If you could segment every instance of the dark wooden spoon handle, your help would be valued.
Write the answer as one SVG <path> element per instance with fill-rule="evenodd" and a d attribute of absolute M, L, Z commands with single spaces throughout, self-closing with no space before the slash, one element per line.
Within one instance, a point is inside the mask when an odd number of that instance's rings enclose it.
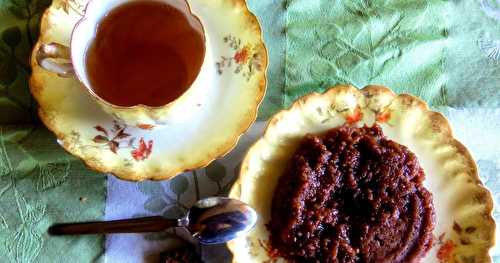
<path fill-rule="evenodd" d="M 119 233 L 132 233 L 155 232 L 165 231 L 166 229 L 178 226 L 178 219 L 169 219 L 158 216 L 155 217 L 150 217 L 131 219 L 111 221 L 76 223 L 58 224 L 51 226 L 48 230 L 49 234 L 54 235 L 71 235 L 94 234 Z"/>

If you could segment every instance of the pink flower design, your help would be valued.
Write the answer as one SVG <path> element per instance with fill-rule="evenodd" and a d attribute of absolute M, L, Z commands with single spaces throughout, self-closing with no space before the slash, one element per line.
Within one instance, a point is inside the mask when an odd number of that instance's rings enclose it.
<path fill-rule="evenodd" d="M 249 57 L 249 49 L 250 49 L 248 45 L 246 45 L 246 46 L 236 52 L 233 58 L 234 59 L 236 63 L 240 64 L 244 64 L 248 61 Z"/>
<path fill-rule="evenodd" d="M 107 129 L 99 125 L 95 125 L 94 129 L 100 133 L 93 138 L 93 142 L 103 147 L 107 147 L 112 152 L 117 155 L 120 148 L 125 148 L 132 149 L 130 153 L 134 160 L 138 161 L 142 161 L 146 159 L 151 155 L 153 147 L 153 140 L 149 140 L 146 144 L 145 138 L 141 137 L 137 146 L 134 146 L 136 141 L 136 137 L 134 137 L 130 134 L 126 132 L 127 126 L 119 123 L 115 121 L 111 129 Z M 154 128 L 154 125 L 144 125 L 139 129 L 148 130 Z"/>
<path fill-rule="evenodd" d="M 139 147 L 131 151 L 131 154 L 133 158 L 137 161 L 142 161 L 148 158 L 152 151 L 153 145 L 153 141 L 151 140 L 148 141 L 146 145 L 144 138 L 141 138 L 139 142 Z"/>

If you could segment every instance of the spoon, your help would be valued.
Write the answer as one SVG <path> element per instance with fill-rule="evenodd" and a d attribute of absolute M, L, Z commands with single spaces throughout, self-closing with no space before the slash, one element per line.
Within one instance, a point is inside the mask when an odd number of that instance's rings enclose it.
<path fill-rule="evenodd" d="M 224 243 L 244 234 L 253 228 L 257 220 L 257 213 L 248 205 L 238 200 L 222 197 L 212 197 L 200 200 L 194 204 L 185 217 L 178 219 L 169 219 L 161 216 L 157 216 L 122 220 L 96 222 L 78 223 L 58 224 L 51 226 L 48 230 L 49 234 L 54 235 L 70 235 L 93 234 L 120 233 L 130 233 L 159 232 L 175 227 L 184 227 L 202 244 L 219 244 Z"/>

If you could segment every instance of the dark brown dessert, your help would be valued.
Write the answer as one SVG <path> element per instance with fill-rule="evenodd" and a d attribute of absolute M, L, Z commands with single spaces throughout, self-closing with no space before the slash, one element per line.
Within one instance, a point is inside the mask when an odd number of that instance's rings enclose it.
<path fill-rule="evenodd" d="M 160 258 L 160 262 L 163 263 L 203 263 L 203 262 L 200 257 L 196 252 L 195 248 L 190 246 L 186 246 L 188 247 L 184 247 L 173 250 L 168 251 L 161 253 Z"/>
<path fill-rule="evenodd" d="M 280 178 L 273 197 L 271 219 L 267 227 L 271 234 L 270 245 L 273 254 L 283 257 L 292 262 L 418 262 L 430 248 L 432 244 L 432 231 L 434 227 L 434 212 L 431 194 L 423 187 L 424 173 L 417 160 L 416 156 L 405 147 L 386 138 L 379 126 L 360 128 L 344 126 L 330 130 L 322 136 L 307 135 L 292 158 L 285 172 Z"/>

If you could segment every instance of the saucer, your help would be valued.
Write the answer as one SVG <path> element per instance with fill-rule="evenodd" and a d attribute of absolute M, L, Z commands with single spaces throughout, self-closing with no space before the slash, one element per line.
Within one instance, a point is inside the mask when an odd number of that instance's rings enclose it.
<path fill-rule="evenodd" d="M 231 190 L 229 196 L 246 202 L 256 210 L 260 217 L 255 227 L 248 235 L 229 242 L 228 246 L 233 254 L 233 262 L 283 262 L 281 258 L 277 258 L 269 246 L 269 232 L 266 227 L 271 215 L 271 203 L 278 180 L 301 139 L 308 133 L 318 134 L 347 123 L 358 127 L 377 123 L 388 138 L 409 148 L 416 156 L 425 173 L 424 186 L 432 193 L 435 212 L 435 227 L 433 231 L 434 238 L 432 248 L 420 262 L 492 262 L 488 252 L 494 244 L 495 223 L 492 217 L 493 202 L 491 194 L 483 185 L 478 176 L 476 164 L 467 149 L 455 139 L 448 121 L 439 113 L 431 111 L 422 99 L 406 94 L 395 95 L 390 89 L 380 86 L 368 86 L 360 90 L 353 87 L 340 85 L 330 89 L 323 94 L 313 93 L 297 100 L 289 109 L 281 111 L 272 117 L 262 138 L 250 148 L 241 165 L 240 177 Z"/>
<path fill-rule="evenodd" d="M 33 72 L 30 81 L 31 92 L 40 105 L 39 114 L 42 121 L 57 137 L 60 144 L 70 153 L 80 158 L 91 168 L 100 172 L 113 174 L 121 179 L 139 181 L 148 179 L 157 180 L 168 179 L 182 172 L 203 167 L 230 151 L 236 144 L 241 134 L 245 132 L 256 119 L 257 109 L 265 94 L 266 82 L 267 54 L 259 24 L 256 18 L 248 9 L 244 0 L 188 0 L 193 13 L 199 17 L 204 26 L 207 38 L 207 52 L 211 52 L 214 62 L 211 74 L 211 82 L 207 84 L 203 96 L 194 104 L 192 112 L 179 112 L 172 122 L 161 127 L 145 124 L 138 127 L 128 126 L 115 120 L 112 116 L 104 112 L 79 83 L 76 79 L 60 77 L 56 74 L 47 71 L 38 66 L 33 55 L 31 61 Z M 87 0 L 55 0 L 42 16 L 39 42 L 35 46 L 34 51 L 43 43 L 55 42 L 68 45 L 73 27 L 82 16 Z"/>

